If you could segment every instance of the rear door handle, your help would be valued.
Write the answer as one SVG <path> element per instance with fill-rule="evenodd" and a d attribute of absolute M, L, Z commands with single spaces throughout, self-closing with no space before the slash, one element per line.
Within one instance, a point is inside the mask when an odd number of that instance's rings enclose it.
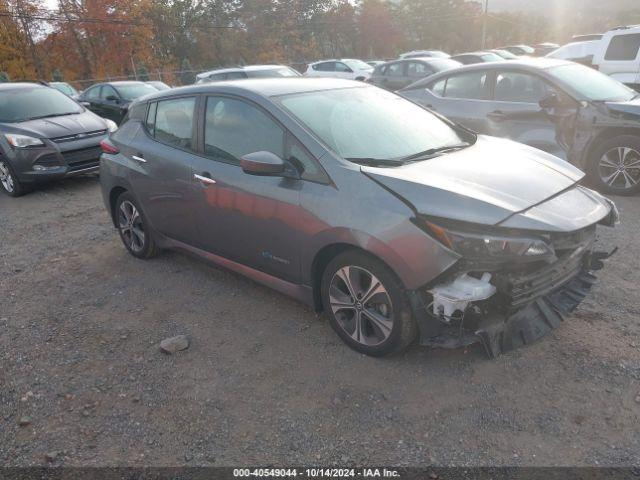
<path fill-rule="evenodd" d="M 215 180 L 211 178 L 210 174 L 207 172 L 203 172 L 203 174 L 202 175 L 196 174 L 194 174 L 194 178 L 199 181 L 205 186 L 216 184 Z"/>
<path fill-rule="evenodd" d="M 139 154 L 141 156 L 132 155 L 132 159 L 138 162 L 143 163 L 147 163 L 145 159 Z"/>

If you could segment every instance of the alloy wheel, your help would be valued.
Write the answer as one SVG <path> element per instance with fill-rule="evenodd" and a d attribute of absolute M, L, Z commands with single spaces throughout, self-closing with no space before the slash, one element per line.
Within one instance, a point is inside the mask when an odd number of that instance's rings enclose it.
<path fill-rule="evenodd" d="M 14 187 L 15 189 L 13 177 L 6 163 L 0 161 L 0 182 L 5 190 L 10 193 L 14 193 Z"/>
<path fill-rule="evenodd" d="M 363 268 L 354 266 L 344 266 L 335 273 L 331 281 L 329 291 L 329 300 L 332 311 L 338 324 L 352 339 L 361 344 L 369 346 L 376 346 L 388 339 L 393 329 L 393 308 L 390 295 L 380 280 L 367 270 Z"/>
<path fill-rule="evenodd" d="M 118 219 L 119 229 L 125 244 L 134 252 L 138 253 L 142 251 L 145 245 L 145 236 L 144 227 L 140 213 L 133 203 L 128 200 L 124 200 L 120 205 Z"/>
<path fill-rule="evenodd" d="M 603 183 L 615 189 L 626 190 L 635 187 L 640 181 L 640 152 L 632 148 L 626 147 L 618 147 L 608 150 L 601 158 L 598 165 L 599 174 Z"/>

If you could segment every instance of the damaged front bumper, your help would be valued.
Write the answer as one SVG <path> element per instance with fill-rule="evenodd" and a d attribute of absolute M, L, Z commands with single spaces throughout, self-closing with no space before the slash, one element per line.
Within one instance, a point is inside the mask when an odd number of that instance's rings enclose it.
<path fill-rule="evenodd" d="M 477 301 L 463 302 L 464 308 L 455 315 L 445 314 L 433 290 L 414 291 L 409 294 L 410 303 L 420 331 L 420 344 L 440 348 L 457 348 L 479 343 L 483 345 L 488 356 L 494 358 L 501 354 L 533 342 L 544 336 L 559 325 L 567 315 L 579 305 L 589 292 L 596 279 L 593 272 L 602 268 L 602 261 L 616 252 L 593 252 L 591 242 L 575 249 L 556 262 L 532 271 L 493 272 L 491 283 L 497 285 L 491 298 Z M 438 311 L 433 305 L 440 306 Z M 485 273 L 482 279 L 488 278 Z"/>

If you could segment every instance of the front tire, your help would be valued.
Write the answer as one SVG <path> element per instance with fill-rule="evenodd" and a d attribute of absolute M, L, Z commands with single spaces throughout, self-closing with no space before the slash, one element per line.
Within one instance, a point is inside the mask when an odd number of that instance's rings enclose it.
<path fill-rule="evenodd" d="M 134 256 L 141 259 L 148 259 L 157 255 L 159 251 L 157 246 L 152 236 L 152 232 L 142 211 L 133 196 L 127 192 L 123 192 L 116 201 L 116 208 L 114 213 L 116 220 L 116 224 L 122 241 L 126 249 Z"/>
<path fill-rule="evenodd" d="M 18 197 L 25 194 L 27 190 L 21 182 L 17 178 L 8 161 L 0 158 L 0 189 L 10 196 L 14 197 Z"/>
<path fill-rule="evenodd" d="M 587 167 L 587 171 L 591 182 L 597 189 L 606 193 L 621 195 L 632 195 L 640 191 L 640 138 L 629 135 L 621 135 L 606 141 L 599 145 L 591 153 Z"/>
<path fill-rule="evenodd" d="M 335 257 L 328 265 L 323 274 L 321 285 L 321 294 L 324 308 L 329 318 L 331 326 L 345 343 L 358 352 L 377 357 L 402 352 L 414 341 L 417 335 L 417 325 L 412 315 L 403 287 L 393 272 L 379 260 L 363 252 L 350 250 Z"/>

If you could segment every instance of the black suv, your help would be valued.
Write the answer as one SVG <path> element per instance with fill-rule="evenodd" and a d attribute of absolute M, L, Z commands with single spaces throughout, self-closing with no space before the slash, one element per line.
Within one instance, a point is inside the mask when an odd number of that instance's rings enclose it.
<path fill-rule="evenodd" d="M 26 192 L 30 186 L 39 181 L 62 178 L 66 176 L 97 171 L 101 152 L 100 141 L 117 128 L 114 122 L 102 118 L 87 110 L 66 95 L 51 87 L 32 83 L 8 83 L 0 85 L 0 189 L 11 196 L 19 196 Z"/>

